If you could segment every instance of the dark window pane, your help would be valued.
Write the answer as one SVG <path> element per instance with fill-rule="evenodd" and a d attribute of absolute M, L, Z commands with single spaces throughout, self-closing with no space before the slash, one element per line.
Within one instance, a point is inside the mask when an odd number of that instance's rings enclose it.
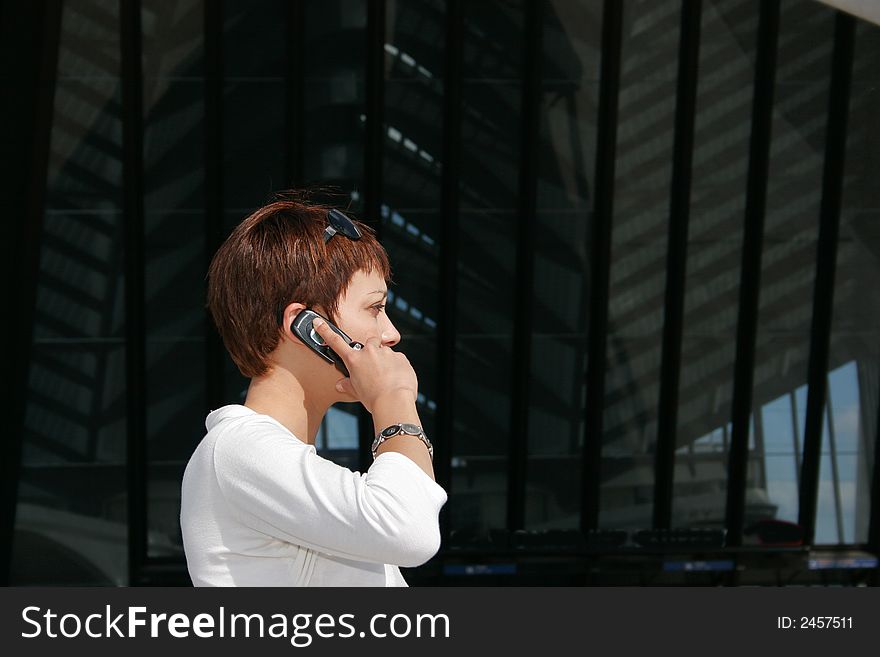
<path fill-rule="evenodd" d="M 205 199 L 205 114 L 204 3 L 200 1 L 174 4 L 149 1 L 143 7 L 144 122 L 144 223 L 145 365 L 147 465 L 147 557 L 183 557 L 180 527 L 180 480 L 192 450 L 204 434 L 206 375 L 204 336 L 206 328 L 204 307 L 206 254 L 204 209 Z"/>
<path fill-rule="evenodd" d="M 119 43 L 117 3 L 109 2 L 64 3 L 59 48 L 59 78 L 56 85 L 46 203 L 40 256 L 19 492 L 11 569 L 13 585 L 124 585 L 128 583 L 128 550 L 125 421 L 125 370 L 122 319 L 124 315 L 121 270 L 123 240 L 121 206 L 121 127 L 119 85 Z"/>
<path fill-rule="evenodd" d="M 867 539 L 871 500 L 870 493 L 877 438 L 877 411 L 880 400 L 880 273 L 880 197 L 877 184 L 876 164 L 880 159 L 880 146 L 876 126 L 880 103 L 877 90 L 880 79 L 876 65 L 880 47 L 880 28 L 860 21 L 857 28 L 848 130 L 845 182 L 835 283 L 827 398 L 822 450 L 823 456 L 820 478 L 820 504 L 816 520 L 816 543 L 864 543 Z"/>
<path fill-rule="evenodd" d="M 659 385 L 660 339 L 663 323 L 667 236 L 680 9 L 680 2 L 627 3 L 624 13 L 615 192 L 615 209 L 612 228 L 606 377 L 599 524 L 606 528 L 639 528 L 651 525 L 654 474 L 653 467 Z"/>
<path fill-rule="evenodd" d="M 796 521 L 790 498 L 790 467 L 799 467 L 806 408 L 806 392 L 818 228 L 834 21 L 834 12 L 817 3 L 799 1 L 782 3 L 763 252 L 753 388 L 753 409 L 779 404 L 790 409 L 789 425 L 780 438 L 770 435 L 765 422 L 764 446 L 750 449 L 748 480 L 758 487 L 746 492 L 746 522 L 767 516 Z M 774 432 L 784 431 L 778 425 L 787 414 L 783 410 L 775 415 Z M 775 445 L 776 459 L 763 463 L 771 452 L 767 445 Z M 784 448 L 788 435 L 793 437 L 791 448 Z"/>
<path fill-rule="evenodd" d="M 589 305 L 589 239 L 594 167 L 602 2 L 551 2 L 544 5 L 540 130 L 535 228 L 535 264 L 533 290 L 533 317 L 530 372 L 526 523 L 528 529 L 578 528 L 580 516 L 585 381 L 587 316 Z"/>
<path fill-rule="evenodd" d="M 696 464 L 687 456 L 690 444 L 716 434 L 730 421 L 735 353 L 742 252 L 746 178 L 748 166 L 757 19 L 754 2 L 729 2 L 703 11 L 702 18 L 687 256 L 676 441 L 677 459 L 684 458 L 690 466 L 675 469 L 672 526 L 708 525 L 724 526 L 727 482 L 727 454 L 718 450 L 712 458 L 704 454 Z"/>
<path fill-rule="evenodd" d="M 366 0 L 313 0 L 306 3 L 304 13 L 305 30 L 304 89 L 304 179 L 336 187 L 345 194 L 351 194 L 351 209 L 356 212 L 361 208 L 364 165 L 364 124 L 366 33 Z"/>

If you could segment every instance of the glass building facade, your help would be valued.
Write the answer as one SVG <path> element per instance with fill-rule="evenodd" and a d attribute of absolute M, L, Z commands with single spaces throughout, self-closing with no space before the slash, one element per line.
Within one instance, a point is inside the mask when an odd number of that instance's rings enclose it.
<path fill-rule="evenodd" d="M 211 408 L 242 401 L 247 384 L 226 354 L 204 309 L 206 264 L 233 226 L 280 189 L 320 184 L 377 230 L 395 271 L 387 308 L 420 381 L 419 413 L 437 451 L 436 477 L 450 494 L 441 516 L 443 547 L 432 561 L 407 575 L 415 583 L 650 583 L 642 576 L 601 579 L 624 559 L 656 564 L 673 553 L 696 563 L 732 563 L 724 583 L 740 583 L 736 569 L 757 553 L 804 559 L 819 552 L 875 556 L 880 550 L 876 449 L 880 411 L 880 169 L 880 27 L 809 0 L 491 0 L 251 0 L 85 0 L 37 3 L 20 17 L 38 37 L 23 64 L 4 51 L 4 92 L 30 99 L 7 118 L 33 116 L 17 137 L 9 127 L 4 162 L 3 207 L 23 218 L 19 246 L 9 245 L 9 280 L 18 281 L 9 336 L 27 340 L 9 364 L 13 427 L 5 470 L 3 544 L 9 584 L 188 584 L 179 524 L 180 480 Z M 332 407 L 318 435 L 318 453 L 356 471 L 366 469 L 371 423 L 357 404 Z M 775 582 L 780 568 L 757 572 L 750 581 Z M 30 83 L 12 70 L 26 65 L 39 73 Z"/>

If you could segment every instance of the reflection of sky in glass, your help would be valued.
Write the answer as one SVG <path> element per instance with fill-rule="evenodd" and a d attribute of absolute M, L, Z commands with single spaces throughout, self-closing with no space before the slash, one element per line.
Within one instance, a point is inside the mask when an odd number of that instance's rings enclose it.
<path fill-rule="evenodd" d="M 817 509 L 815 543 L 855 543 L 856 493 L 859 467 L 866 468 L 867 464 L 858 461 L 859 411 L 859 390 L 856 361 L 851 361 L 828 374 L 830 413 L 826 412 L 823 436 Z M 762 413 L 767 490 L 770 501 L 778 507 L 776 518 L 797 522 L 799 485 L 798 469 L 803 442 L 807 389 L 804 384 L 791 394 L 782 396 L 763 406 Z M 797 433 L 794 432 L 794 417 L 797 422 Z M 832 433 L 835 452 L 832 459 Z M 829 421 L 833 430 L 829 433 Z"/>
<path fill-rule="evenodd" d="M 331 406 L 326 414 L 320 430 L 316 439 L 316 449 L 358 449 L 358 435 L 357 416 L 351 413 L 343 411 L 335 407 Z"/>
<path fill-rule="evenodd" d="M 853 361 L 829 374 L 830 414 L 827 410 L 823 426 L 822 449 L 815 543 L 855 543 L 856 488 L 858 476 L 859 412 L 859 392 L 856 365 Z"/>
<path fill-rule="evenodd" d="M 775 518 L 792 522 L 797 522 L 799 506 L 798 498 L 799 494 L 797 471 L 793 455 L 766 457 L 765 465 L 767 472 L 767 492 L 771 503 L 777 506 Z"/>
<path fill-rule="evenodd" d="M 799 455 L 800 451 L 803 410 L 805 406 L 806 385 L 797 389 L 794 394 L 794 408 L 791 394 L 784 395 L 763 406 L 761 413 L 763 428 L 766 480 L 766 487 L 769 501 L 777 507 L 775 518 L 793 522 L 797 521 L 799 506 L 799 481 L 798 470 L 800 463 Z M 797 414 L 799 426 L 795 435 L 793 420 L 793 413 Z"/>

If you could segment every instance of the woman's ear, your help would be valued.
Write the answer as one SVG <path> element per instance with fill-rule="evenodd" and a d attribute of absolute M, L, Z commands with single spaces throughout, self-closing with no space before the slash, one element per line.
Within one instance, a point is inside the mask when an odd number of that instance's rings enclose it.
<path fill-rule="evenodd" d="M 284 334 L 293 337 L 290 328 L 293 321 L 302 310 L 306 308 L 305 304 L 294 302 L 289 304 L 284 308 L 283 315 L 284 319 L 282 328 Z"/>

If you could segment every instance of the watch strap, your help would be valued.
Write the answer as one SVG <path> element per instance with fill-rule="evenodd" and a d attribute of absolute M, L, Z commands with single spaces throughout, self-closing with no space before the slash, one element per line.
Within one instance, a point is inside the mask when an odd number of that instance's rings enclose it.
<path fill-rule="evenodd" d="M 419 438 L 427 446 L 430 458 L 433 462 L 433 446 L 420 426 L 406 423 L 397 423 L 399 424 L 390 425 L 379 432 L 373 442 L 371 448 L 374 461 L 377 456 L 377 449 L 385 440 L 398 435 L 410 435 Z"/>

